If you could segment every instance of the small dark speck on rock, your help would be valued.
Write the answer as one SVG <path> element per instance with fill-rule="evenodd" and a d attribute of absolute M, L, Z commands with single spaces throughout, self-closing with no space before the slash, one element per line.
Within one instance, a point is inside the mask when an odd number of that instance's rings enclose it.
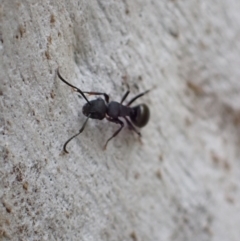
<path fill-rule="evenodd" d="M 134 231 L 130 234 L 130 238 L 131 237 L 133 241 L 137 241 L 138 240 L 135 232 Z"/>
<path fill-rule="evenodd" d="M 162 180 L 162 174 L 160 170 L 159 170 L 157 171 L 156 172 L 156 177 L 160 180 Z"/>
<path fill-rule="evenodd" d="M 23 184 L 23 188 L 26 190 L 28 190 L 28 182 L 24 182 Z"/>
<path fill-rule="evenodd" d="M 55 96 L 54 91 L 51 91 L 50 95 L 53 100 Z"/>
<path fill-rule="evenodd" d="M 169 32 L 174 38 L 178 38 L 179 36 L 179 32 L 176 30 L 169 30 Z"/>
<path fill-rule="evenodd" d="M 10 213 L 12 212 L 12 209 L 9 204 L 7 204 L 4 200 L 2 203 L 4 207 L 5 207 L 7 212 Z"/>
<path fill-rule="evenodd" d="M 163 161 L 163 155 L 161 154 L 159 154 L 159 160 L 162 161 Z"/>
<path fill-rule="evenodd" d="M 135 179 L 139 179 L 140 175 L 137 171 L 134 176 Z"/>
<path fill-rule="evenodd" d="M 51 14 L 50 21 L 51 24 L 55 23 L 55 18 L 54 14 Z"/>
<path fill-rule="evenodd" d="M 20 37 L 22 38 L 23 36 L 26 32 L 26 28 L 22 25 L 20 25 L 19 28 Z"/>

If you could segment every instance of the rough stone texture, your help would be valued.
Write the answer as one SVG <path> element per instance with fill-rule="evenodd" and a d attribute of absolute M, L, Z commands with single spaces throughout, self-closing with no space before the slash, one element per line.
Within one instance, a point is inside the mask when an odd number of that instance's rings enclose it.
<path fill-rule="evenodd" d="M 128 1 L 100 0 L 71 1 L 57 0 L 1 0 L 0 5 L 0 213 L 0 240 L 105 240 L 116 241 L 123 240 L 142 241 L 171 240 L 182 241 L 191 240 L 238 241 L 240 237 L 240 58 L 240 0 L 151 1 L 141 0 Z M 142 131 L 142 145 L 136 136 L 126 128 L 110 143 L 106 151 L 102 151 L 103 144 L 119 126 L 105 121 L 90 121 L 83 133 L 69 144 L 69 155 L 62 155 L 62 146 L 69 137 L 78 131 L 85 119 L 80 110 L 85 101 L 58 79 L 55 70 L 59 66 L 62 74 L 68 81 L 84 90 L 104 91 L 111 94 L 112 99 L 120 100 L 128 83 L 133 95 L 154 86 L 155 90 L 140 100 L 148 104 L 151 110 L 151 121 Z"/>

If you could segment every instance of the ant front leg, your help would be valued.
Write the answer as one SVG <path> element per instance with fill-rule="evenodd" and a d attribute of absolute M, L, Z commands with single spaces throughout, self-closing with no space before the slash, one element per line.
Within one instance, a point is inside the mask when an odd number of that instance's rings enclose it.
<path fill-rule="evenodd" d="M 108 142 L 113 138 L 118 135 L 118 134 L 122 129 L 124 126 L 124 124 L 121 120 L 117 119 L 112 119 L 108 117 L 105 118 L 108 120 L 108 121 L 116 123 L 116 124 L 120 124 L 122 126 L 106 141 L 106 142 L 103 149 L 106 150 Z"/>

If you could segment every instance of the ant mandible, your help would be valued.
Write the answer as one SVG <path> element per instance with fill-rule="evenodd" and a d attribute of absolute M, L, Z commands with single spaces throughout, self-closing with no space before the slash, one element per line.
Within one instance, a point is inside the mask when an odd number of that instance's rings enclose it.
<path fill-rule="evenodd" d="M 74 138 L 83 132 L 84 129 L 89 118 L 94 119 L 102 120 L 105 118 L 109 121 L 120 125 L 120 127 L 106 142 L 104 146 L 104 150 L 105 150 L 109 141 L 116 136 L 117 136 L 124 126 L 124 123 L 118 118 L 121 117 L 125 119 L 130 129 L 137 133 L 140 138 L 141 134 L 134 126 L 141 128 L 147 124 L 150 116 L 150 112 L 148 106 L 145 104 L 140 104 L 133 107 L 129 106 L 136 100 L 149 92 L 151 90 L 148 90 L 137 95 L 133 98 L 125 105 L 122 104 L 127 97 L 130 92 L 129 90 L 125 93 L 120 102 L 112 101 L 109 104 L 109 97 L 106 93 L 98 92 L 92 92 L 82 91 L 78 88 L 69 83 L 61 76 L 59 72 L 59 68 L 58 67 L 57 72 L 58 77 L 66 84 L 71 87 L 77 92 L 85 99 L 87 103 L 82 107 L 82 112 L 87 118 L 78 133 L 73 136 L 66 141 L 62 149 L 68 154 L 66 147 L 69 142 Z M 84 94 L 95 95 L 100 95 L 104 96 L 105 102 L 101 97 L 94 100 L 89 101 Z"/>

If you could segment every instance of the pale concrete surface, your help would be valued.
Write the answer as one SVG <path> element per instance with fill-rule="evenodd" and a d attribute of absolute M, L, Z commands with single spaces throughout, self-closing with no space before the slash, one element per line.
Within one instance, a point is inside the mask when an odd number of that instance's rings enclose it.
<path fill-rule="evenodd" d="M 136 0 L 132 1 L 94 0 L 77 1 L 53 0 L 32 1 L 1 0 L 0 5 L 0 193 L 0 240 L 101 240 L 166 241 L 171 240 L 182 241 L 191 240 L 238 241 L 240 237 L 240 97 L 240 4 L 239 0 L 221 1 L 156 1 Z M 105 121 L 90 121 L 83 133 L 69 144 L 69 155 L 61 155 L 62 146 L 69 137 L 78 131 L 85 119 L 81 111 L 84 100 L 58 79 L 55 72 L 58 65 L 62 74 L 68 81 L 84 90 L 106 91 L 115 100 L 120 100 L 128 83 L 132 91 L 131 96 L 154 86 L 155 90 L 140 100 L 148 104 L 151 110 L 151 119 L 148 125 L 141 130 L 143 145 L 126 127 L 109 145 L 107 151 L 102 151 L 103 144 L 119 126 Z"/>

